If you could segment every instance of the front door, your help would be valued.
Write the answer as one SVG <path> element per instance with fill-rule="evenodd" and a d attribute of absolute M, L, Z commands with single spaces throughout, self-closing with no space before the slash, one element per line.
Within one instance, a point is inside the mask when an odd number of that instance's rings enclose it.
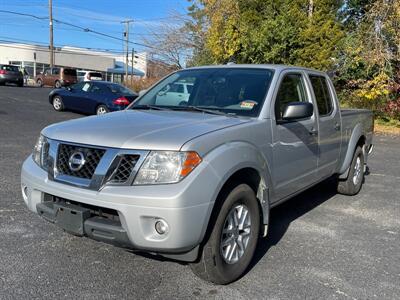
<path fill-rule="evenodd" d="M 272 114 L 273 141 L 272 145 L 273 151 L 273 173 L 272 177 L 275 191 L 274 200 L 279 200 L 288 196 L 308 186 L 316 180 L 316 176 L 318 152 L 317 125 L 315 112 L 310 118 L 291 121 L 290 122 L 282 120 L 283 113 L 287 104 L 291 102 L 312 102 L 310 92 L 306 85 L 305 74 L 302 72 L 285 72 L 281 74 L 278 89 L 275 95 L 274 110 Z"/>
<path fill-rule="evenodd" d="M 318 177 L 323 178 L 328 177 L 333 174 L 336 170 L 340 153 L 341 139 L 340 117 L 339 110 L 334 101 L 333 87 L 329 83 L 326 77 L 318 74 L 309 74 L 309 77 L 318 111 L 319 123 L 319 147 L 318 170 Z"/>

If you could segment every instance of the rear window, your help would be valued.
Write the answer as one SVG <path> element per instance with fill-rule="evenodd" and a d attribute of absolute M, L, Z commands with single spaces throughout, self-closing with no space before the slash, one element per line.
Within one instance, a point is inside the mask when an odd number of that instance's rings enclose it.
<path fill-rule="evenodd" d="M 127 95 L 135 95 L 135 93 L 127 88 L 124 87 L 120 85 L 116 84 L 109 84 L 108 87 L 112 93 L 122 94 Z"/>
<path fill-rule="evenodd" d="M 1 65 L 0 68 L 2 70 L 17 72 L 19 71 L 18 67 L 17 66 L 5 65 Z"/>
<path fill-rule="evenodd" d="M 327 83 L 325 78 L 321 76 L 311 75 L 310 74 L 310 78 L 317 104 L 318 109 L 320 116 L 324 116 L 328 115 L 332 112 L 333 108 L 332 101 Z"/>
<path fill-rule="evenodd" d="M 102 74 L 97 72 L 91 72 L 88 74 L 92 77 L 97 77 L 102 78 Z"/>
<path fill-rule="evenodd" d="M 77 71 L 74 69 L 64 69 L 64 74 L 66 75 L 77 76 Z"/>

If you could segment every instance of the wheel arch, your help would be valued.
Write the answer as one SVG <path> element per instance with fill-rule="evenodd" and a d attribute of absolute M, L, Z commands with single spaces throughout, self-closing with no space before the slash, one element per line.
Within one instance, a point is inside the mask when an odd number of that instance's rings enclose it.
<path fill-rule="evenodd" d="M 362 146 L 366 144 L 366 136 L 363 131 L 362 128 L 362 124 L 357 124 L 353 131 L 351 136 L 349 140 L 347 150 L 342 164 L 339 170 L 340 178 L 342 179 L 346 179 L 348 175 L 349 168 L 355 151 L 358 146 L 364 147 Z"/>
<path fill-rule="evenodd" d="M 58 96 L 62 98 L 62 96 L 57 93 L 55 93 L 49 96 L 49 103 L 52 104 L 53 104 L 53 101 L 56 96 Z"/>
<path fill-rule="evenodd" d="M 265 159 L 255 146 L 244 142 L 233 142 L 222 145 L 205 156 L 205 161 L 213 170 L 220 179 L 215 189 L 214 203 L 211 210 L 209 217 L 204 224 L 202 240 L 206 240 L 213 226 L 213 222 L 216 218 L 225 197 L 236 183 L 247 183 L 253 190 L 257 198 L 260 211 L 260 223 L 266 229 L 269 221 L 270 195 L 271 179 L 268 165 Z M 267 232 L 264 230 L 264 235 Z"/>

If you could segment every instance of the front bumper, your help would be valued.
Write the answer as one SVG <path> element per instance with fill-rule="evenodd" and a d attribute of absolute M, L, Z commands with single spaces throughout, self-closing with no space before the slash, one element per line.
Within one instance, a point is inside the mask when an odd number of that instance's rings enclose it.
<path fill-rule="evenodd" d="M 212 169 L 200 165 L 189 176 L 179 183 L 166 185 L 148 186 L 106 186 L 98 191 L 81 188 L 50 180 L 47 173 L 43 170 L 29 157 L 23 164 L 21 176 L 22 195 L 27 206 L 33 212 L 40 213 L 49 197 L 57 198 L 73 201 L 74 204 L 83 204 L 117 211 L 119 223 L 108 223 L 97 216 L 88 216 L 84 221 L 82 234 L 103 241 L 108 241 L 137 249 L 172 257 L 176 254 L 179 260 L 196 260 L 193 253 L 187 258 L 184 254 L 196 248 L 203 239 L 212 210 L 215 196 L 213 188 L 219 181 Z M 165 220 L 169 226 L 168 233 L 159 235 L 155 229 L 155 222 L 160 219 Z M 92 234 L 98 226 L 98 232 L 107 232 L 107 238 L 102 238 L 101 235 Z M 56 211 L 54 207 L 46 212 L 50 215 Z M 109 236 L 113 230 L 117 233 Z M 114 229 L 108 231 L 104 228 Z"/>

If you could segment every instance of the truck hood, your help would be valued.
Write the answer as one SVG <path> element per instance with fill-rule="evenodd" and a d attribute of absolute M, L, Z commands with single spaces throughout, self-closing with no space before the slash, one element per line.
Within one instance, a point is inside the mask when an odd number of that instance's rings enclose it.
<path fill-rule="evenodd" d="M 149 150 L 178 150 L 188 141 L 194 138 L 208 133 L 217 130 L 250 122 L 252 120 L 225 116 L 214 115 L 196 112 L 139 110 L 126 110 L 124 111 L 111 113 L 99 116 L 86 117 L 59 123 L 46 127 L 42 133 L 48 138 L 61 141 L 92 145 L 126 149 Z"/>

